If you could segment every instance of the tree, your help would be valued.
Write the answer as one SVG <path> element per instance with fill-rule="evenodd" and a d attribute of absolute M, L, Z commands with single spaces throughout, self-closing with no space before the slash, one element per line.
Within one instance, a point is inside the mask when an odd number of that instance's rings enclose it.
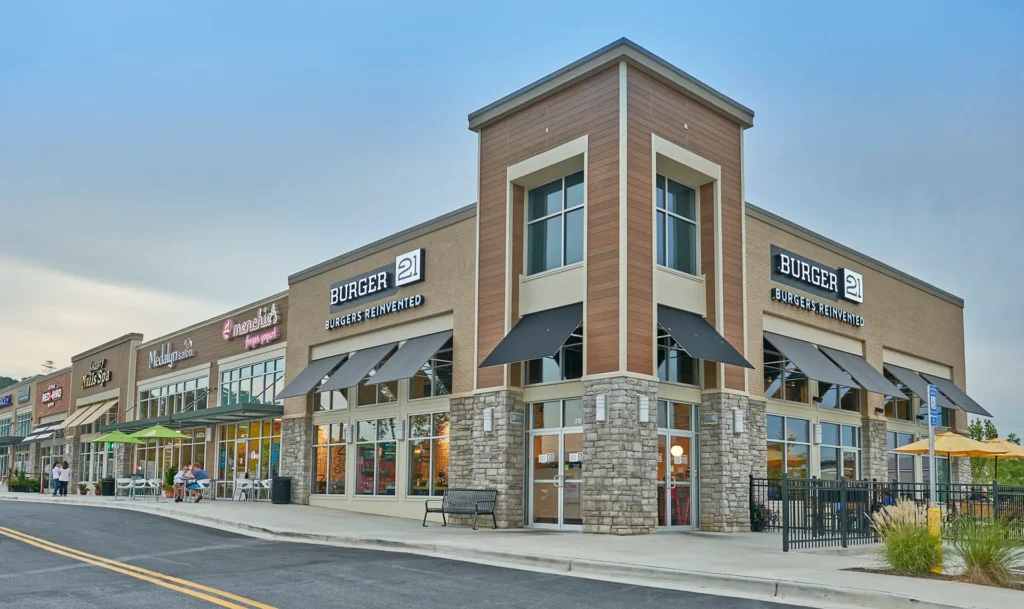
<path fill-rule="evenodd" d="M 1024 460 L 999 459 L 998 480 L 1001 485 L 1024 485 Z M 979 483 L 990 483 L 995 477 L 995 460 L 986 458 L 971 458 L 972 479 Z M 968 425 L 968 433 L 971 438 L 979 441 L 983 441 L 998 438 L 998 431 L 994 423 L 989 419 L 977 419 Z M 1011 433 L 1005 438 L 1009 442 L 1020 445 L 1021 441 L 1017 434 Z"/>
<path fill-rule="evenodd" d="M 0 376 L 0 389 L 2 389 L 15 384 L 20 381 L 13 378 L 5 376 Z"/>

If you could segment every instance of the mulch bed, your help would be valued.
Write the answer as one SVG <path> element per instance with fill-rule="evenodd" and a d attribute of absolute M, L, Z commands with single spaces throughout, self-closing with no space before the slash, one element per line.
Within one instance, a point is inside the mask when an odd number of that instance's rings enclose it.
<path fill-rule="evenodd" d="M 850 568 L 845 570 L 849 571 L 862 572 L 876 574 L 891 575 L 924 579 L 939 580 L 963 583 L 974 583 L 980 585 L 987 585 L 991 587 L 1024 591 L 1024 583 L 1018 583 L 1008 588 L 1004 588 L 997 585 L 971 581 L 962 575 L 955 575 L 928 573 L 926 574 L 907 574 L 897 573 L 891 570 L 867 568 Z"/>

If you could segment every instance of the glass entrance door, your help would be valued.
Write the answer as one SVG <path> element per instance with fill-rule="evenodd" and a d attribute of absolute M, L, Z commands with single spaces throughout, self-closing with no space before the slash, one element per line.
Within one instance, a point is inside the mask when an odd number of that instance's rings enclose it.
<path fill-rule="evenodd" d="M 659 527 L 667 530 L 696 528 L 698 522 L 697 513 L 696 473 L 698 462 L 698 444 L 696 435 L 693 430 L 694 408 L 691 404 L 659 401 L 659 427 L 657 465 L 657 486 L 659 511 L 658 518 Z"/>
<path fill-rule="evenodd" d="M 583 456 L 582 399 L 554 401 L 531 405 L 530 466 L 530 494 L 528 523 L 534 527 L 573 530 L 582 530 Z M 570 424 L 566 428 L 561 425 L 566 422 Z"/>

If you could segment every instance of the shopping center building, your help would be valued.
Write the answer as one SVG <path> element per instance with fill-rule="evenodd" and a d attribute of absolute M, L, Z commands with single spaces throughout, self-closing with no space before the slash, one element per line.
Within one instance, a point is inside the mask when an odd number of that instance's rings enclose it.
<path fill-rule="evenodd" d="M 38 473 L 36 462 L 32 457 L 32 446 L 24 441 L 32 436 L 34 407 L 33 400 L 37 378 L 33 377 L 0 390 L 0 477 L 7 478 L 16 473 Z"/>
<path fill-rule="evenodd" d="M 226 498 L 236 477 L 290 476 L 293 503 L 409 518 L 423 517 L 423 501 L 451 488 L 496 488 L 498 525 L 627 534 L 694 528 L 712 531 L 749 530 L 749 477 L 807 477 L 914 481 L 928 478 L 928 459 L 891 453 L 926 432 L 918 414 L 929 383 L 940 388 L 941 426 L 965 432 L 968 414 L 989 414 L 965 393 L 963 300 L 744 200 L 744 138 L 754 112 L 627 40 L 618 41 L 469 115 L 469 128 L 478 135 L 478 202 L 296 273 L 288 278 L 288 291 L 147 343 L 132 334 L 73 359 L 71 409 L 61 424 L 82 456 L 92 435 L 114 429 L 136 431 L 158 423 L 188 433 L 191 441 L 153 442 L 116 456 L 111 446 L 91 448 L 90 463 L 112 463 L 96 471 L 154 476 L 188 461 L 203 461 Z M 968 463 L 937 461 L 939 480 L 967 480 Z"/>

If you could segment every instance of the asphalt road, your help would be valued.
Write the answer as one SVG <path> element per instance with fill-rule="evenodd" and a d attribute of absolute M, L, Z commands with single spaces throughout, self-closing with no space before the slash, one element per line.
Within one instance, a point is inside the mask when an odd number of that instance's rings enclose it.
<path fill-rule="evenodd" d="M 110 609 L 145 607 L 259 609 L 396 608 L 406 609 L 505 608 L 562 609 L 711 608 L 731 609 L 782 608 L 786 605 L 546 574 L 406 554 L 257 539 L 183 523 L 157 516 L 113 509 L 11 502 L 0 502 L 0 607 L 23 609 L 101 608 Z M 55 553 L 45 548 L 57 549 L 67 555 Z"/>

